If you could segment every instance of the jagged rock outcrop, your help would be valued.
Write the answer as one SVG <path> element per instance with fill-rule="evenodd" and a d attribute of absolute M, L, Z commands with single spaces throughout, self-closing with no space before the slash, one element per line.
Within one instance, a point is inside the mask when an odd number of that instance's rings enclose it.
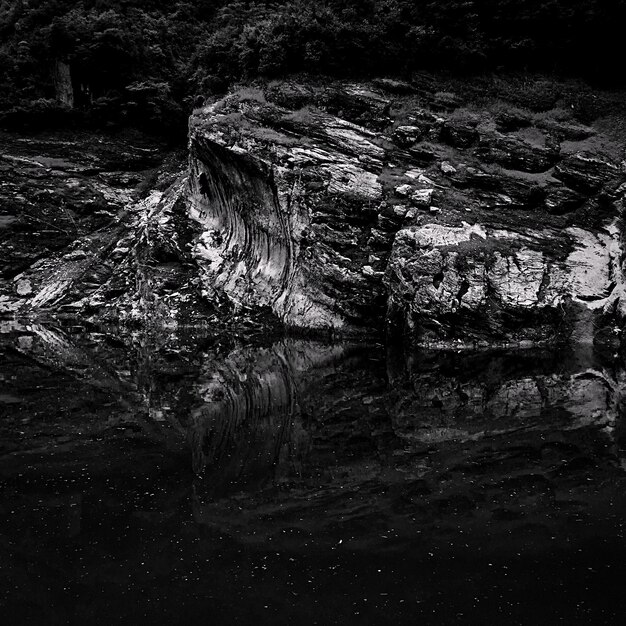
<path fill-rule="evenodd" d="M 1 156 L 4 163 L 18 163 L 44 183 L 24 200 L 24 216 L 0 215 L 0 227 L 13 234 L 0 288 L 0 312 L 19 315 L 62 314 L 140 324 L 171 325 L 255 317 L 262 326 L 273 320 L 300 331 L 362 336 L 383 331 L 407 333 L 420 344 L 444 347 L 553 342 L 570 336 L 587 343 L 598 339 L 614 348 L 620 343 L 624 301 L 622 213 L 626 191 L 626 165 L 618 121 L 593 123 L 570 107 L 566 98 L 551 111 L 538 112 L 512 105 L 506 91 L 482 99 L 478 107 L 472 93 L 437 91 L 437 81 L 417 79 L 413 84 L 384 80 L 362 83 L 281 82 L 244 86 L 195 110 L 190 122 L 188 172 L 171 166 L 152 173 L 157 189 L 131 189 L 138 183 L 95 158 L 37 159 L 20 148 Z M 51 207 L 54 227 L 60 223 L 65 235 L 54 235 L 54 246 L 30 245 L 19 227 L 21 220 L 32 219 L 37 203 L 51 205 L 49 178 L 69 187 L 73 205 Z"/>
<path fill-rule="evenodd" d="M 465 343 L 469 341 L 486 344 L 497 338 L 507 341 L 543 341 L 556 338 L 560 332 L 573 333 L 577 341 L 592 341 L 599 320 L 621 307 L 623 294 L 621 261 L 622 252 L 619 228 L 613 223 L 598 233 L 572 226 L 562 231 L 536 229 L 519 231 L 492 228 L 464 222 L 459 227 L 434 224 L 403 229 L 397 235 L 386 275 L 390 291 L 390 314 L 403 316 L 423 344 L 452 338 Z"/>
<path fill-rule="evenodd" d="M 90 134 L 58 133 L 27 138 L 3 135 L 0 157 L 0 243 L 3 252 L 0 262 L 0 316 L 17 315 L 32 317 L 65 314 L 86 318 L 90 313 L 102 318 L 106 317 L 106 309 L 118 310 L 118 317 L 133 317 L 133 303 L 137 301 L 140 284 L 137 271 L 147 274 L 156 242 L 157 229 L 174 249 L 178 241 L 158 219 L 153 219 L 156 201 L 164 196 L 164 214 L 171 206 L 172 192 L 163 194 L 163 186 L 168 187 L 172 179 L 157 168 L 166 155 L 164 146 L 151 144 L 144 136 L 101 136 Z M 146 177 L 152 177 L 152 184 L 162 190 L 140 191 Z"/>
<path fill-rule="evenodd" d="M 36 320 L 67 318 L 98 323 L 120 323 L 131 326 L 166 328 L 188 323 L 212 324 L 216 321 L 215 306 L 200 297 L 197 269 L 187 249 L 193 235 L 184 200 L 186 180 L 184 152 L 167 152 L 165 146 L 152 143 L 143 135 L 129 133 L 119 136 L 58 133 L 31 138 L 6 136 L 0 158 L 0 245 L 4 254 L 0 260 L 0 316 Z"/>
<path fill-rule="evenodd" d="M 371 267 L 368 243 L 384 193 L 376 172 L 381 169 L 385 151 L 377 144 L 378 135 L 320 109 L 295 112 L 266 102 L 262 92 L 254 92 L 250 99 L 234 96 L 213 104 L 191 120 L 190 212 L 203 231 L 194 248 L 208 296 L 219 289 L 240 306 L 267 306 L 289 326 L 307 329 L 345 331 L 371 329 L 382 321 L 384 302 L 382 274 Z"/>
<path fill-rule="evenodd" d="M 285 84 L 241 89 L 194 112 L 190 127 L 190 212 L 203 231 L 193 246 L 207 296 L 219 291 L 242 307 L 268 307 L 289 327 L 354 333 L 379 328 L 385 319 L 389 328 L 409 331 L 418 342 L 431 345 L 547 342 L 574 334 L 577 340 L 592 341 L 600 327 L 605 338 L 619 331 L 623 309 L 622 232 L 621 214 L 625 187 L 623 146 L 609 136 L 563 116 L 506 110 L 501 101 L 477 111 L 455 95 L 442 110 L 439 93 L 391 89 L 379 82 L 372 84 Z"/>

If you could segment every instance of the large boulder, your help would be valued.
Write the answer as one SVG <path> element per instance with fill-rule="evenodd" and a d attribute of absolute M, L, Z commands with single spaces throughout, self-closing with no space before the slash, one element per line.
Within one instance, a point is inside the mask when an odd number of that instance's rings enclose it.
<path fill-rule="evenodd" d="M 518 231 L 490 228 L 479 224 L 454 226 L 431 223 L 401 230 L 397 235 L 386 275 L 389 292 L 389 319 L 400 323 L 413 332 L 421 344 L 441 345 L 453 342 L 462 345 L 477 345 L 550 342 L 562 334 L 574 335 L 579 342 L 592 342 L 599 319 L 621 303 L 623 284 L 617 285 L 616 277 L 620 277 L 622 250 L 620 233 L 617 226 L 596 234 L 573 226 L 560 233 L 545 229 Z"/>

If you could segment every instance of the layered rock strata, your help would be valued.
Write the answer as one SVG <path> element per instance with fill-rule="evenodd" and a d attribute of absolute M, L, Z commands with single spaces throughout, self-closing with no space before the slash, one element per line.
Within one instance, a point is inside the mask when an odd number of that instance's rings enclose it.
<path fill-rule="evenodd" d="M 533 108 L 513 106 L 534 98 L 511 98 L 506 87 L 485 97 L 464 84 L 457 93 L 442 91 L 437 81 L 422 78 L 410 84 L 384 80 L 362 83 L 284 82 L 241 87 L 195 111 L 190 120 L 188 171 L 168 170 L 156 175 L 157 190 L 119 194 L 108 204 L 118 212 L 105 224 L 87 222 L 48 252 L 39 248 L 17 263 L 22 244 L 13 247 L 0 288 L 0 312 L 18 315 L 62 314 L 143 324 L 217 323 L 236 314 L 242 319 L 274 320 L 299 331 L 363 336 L 383 331 L 406 334 L 422 345 L 450 347 L 548 343 L 571 337 L 580 342 L 601 341 L 615 348 L 620 342 L 624 304 L 622 213 L 626 188 L 624 148 L 620 133 L 620 115 L 598 106 L 592 116 L 585 104 L 596 95 L 580 96 L 572 86 L 552 84 L 561 97 Z M 12 234 L 17 223 L 11 215 L 0 226 Z M 79 182 L 90 185 L 90 171 L 81 169 Z M 46 176 L 65 166 L 54 161 Z M 97 171 L 99 190 L 106 175 Z"/>
<path fill-rule="evenodd" d="M 309 85 L 285 83 L 235 92 L 196 111 L 190 122 L 189 212 L 202 230 L 192 249 L 201 271 L 205 294 L 223 293 L 240 307 L 268 307 L 289 327 L 349 333 L 376 330 L 386 321 L 388 328 L 408 331 L 418 342 L 429 345 L 549 342 L 567 336 L 589 343 L 600 332 L 605 339 L 619 332 L 623 307 L 622 236 L 621 210 L 626 189 L 622 148 L 616 140 L 592 127 L 565 120 L 561 109 L 539 114 L 504 109 L 496 100 L 478 111 L 457 98 L 442 112 L 437 94 L 424 91 L 402 95 L 381 81 L 373 84 Z"/>

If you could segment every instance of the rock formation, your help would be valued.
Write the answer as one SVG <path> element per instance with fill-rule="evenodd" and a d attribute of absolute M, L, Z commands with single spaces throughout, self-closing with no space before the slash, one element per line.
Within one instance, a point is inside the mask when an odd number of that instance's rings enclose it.
<path fill-rule="evenodd" d="M 589 151 L 595 129 L 536 114 L 536 127 L 521 129 L 493 106 L 477 112 L 457 101 L 443 112 L 434 93 L 399 95 L 383 82 L 365 85 L 279 85 L 258 89 L 243 89 L 194 112 L 190 134 L 190 212 L 203 231 L 193 247 L 207 294 L 216 289 L 243 306 L 268 306 L 289 327 L 354 333 L 379 328 L 385 318 L 389 327 L 409 331 L 418 342 L 430 345 L 475 345 L 547 342 L 573 334 L 578 341 L 592 341 L 599 328 L 618 331 L 623 308 L 621 203 L 626 190 L 621 147 L 596 137 L 609 151 Z"/>
<path fill-rule="evenodd" d="M 606 122 L 583 124 L 564 100 L 541 112 L 515 107 L 500 93 L 476 103 L 476 95 L 441 92 L 431 80 L 408 84 L 383 79 L 366 84 L 287 82 L 242 87 L 195 110 L 190 121 L 188 170 L 168 179 L 174 183 L 129 201 L 110 227 L 93 230 L 53 255 L 39 257 L 29 269 L 11 274 L 11 285 L 1 293 L 3 309 L 22 315 L 60 312 L 124 321 L 170 324 L 207 320 L 207 316 L 257 315 L 299 331 L 362 336 L 386 330 L 410 335 L 419 344 L 444 347 L 541 344 L 572 337 L 579 342 L 601 341 L 615 348 L 620 342 L 624 301 L 622 212 L 626 190 L 624 147 Z"/>

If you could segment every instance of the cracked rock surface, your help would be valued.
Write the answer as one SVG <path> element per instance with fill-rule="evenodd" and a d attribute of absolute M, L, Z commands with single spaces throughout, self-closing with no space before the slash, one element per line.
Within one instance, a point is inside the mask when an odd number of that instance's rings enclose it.
<path fill-rule="evenodd" d="M 625 189 L 623 145 L 604 131 L 563 118 L 562 112 L 535 114 L 513 108 L 510 116 L 497 98 L 479 110 L 457 97 L 442 112 L 437 95 L 425 88 L 408 96 L 385 90 L 385 82 L 368 84 L 290 84 L 242 88 L 195 111 L 190 124 L 189 210 L 204 232 L 193 249 L 207 294 L 217 289 L 239 305 L 268 307 L 289 327 L 356 333 L 387 327 L 410 333 L 415 340 L 427 346 L 540 343 L 574 335 L 578 341 L 592 342 L 599 329 L 605 334 L 620 326 L 623 309 L 622 232 L 621 214 Z"/>
<path fill-rule="evenodd" d="M 583 97 L 575 84 L 552 85 L 560 95 L 549 104 L 511 93 L 511 86 L 457 85 L 457 92 L 420 76 L 400 90 L 395 81 L 379 80 L 368 83 L 286 81 L 241 86 L 195 110 L 190 119 L 188 164 L 135 141 L 94 148 L 84 139 L 34 141 L 11 138 L 0 157 L 4 175 L 0 232 L 5 250 L 0 297 L 1 314 L 34 317 L 62 315 L 143 325 L 218 324 L 237 317 L 262 327 L 278 323 L 298 331 L 363 337 L 385 331 L 407 335 L 418 344 L 443 347 L 542 344 L 572 337 L 579 342 L 619 345 L 624 314 L 623 213 L 626 190 L 623 120 L 612 95 L 594 92 Z M 593 116 L 579 102 L 596 102 Z"/>

